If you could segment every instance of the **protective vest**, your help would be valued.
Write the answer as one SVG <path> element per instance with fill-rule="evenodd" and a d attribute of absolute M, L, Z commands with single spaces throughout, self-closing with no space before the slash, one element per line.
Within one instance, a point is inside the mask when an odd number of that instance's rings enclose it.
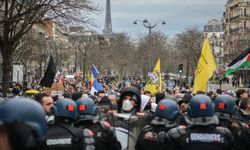
<path fill-rule="evenodd" d="M 94 143 L 93 134 L 90 130 L 86 129 L 81 129 L 68 125 L 59 124 L 48 129 L 46 133 L 47 135 L 47 137 L 45 141 L 45 149 L 48 150 L 59 150 L 57 149 L 64 150 L 91 150 L 95 149 L 94 147 Z"/>
<path fill-rule="evenodd" d="M 185 150 L 229 150 L 232 148 L 231 143 L 232 145 L 233 138 L 231 133 L 228 129 L 223 127 L 205 126 L 192 126 L 194 127 L 186 128 L 181 128 L 179 127 L 171 129 L 167 134 L 167 139 L 168 150 L 170 149 Z"/>

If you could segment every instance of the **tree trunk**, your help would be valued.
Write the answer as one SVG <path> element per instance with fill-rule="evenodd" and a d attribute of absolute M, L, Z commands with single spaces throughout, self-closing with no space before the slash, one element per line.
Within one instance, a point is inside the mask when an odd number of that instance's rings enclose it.
<path fill-rule="evenodd" d="M 10 77 L 11 71 L 11 63 L 9 63 L 10 58 L 4 57 L 3 58 L 3 75 L 2 79 L 3 93 L 2 93 L 3 95 L 1 96 L 6 97 L 9 90 L 10 85 L 9 83 L 11 80 L 11 75 Z"/>
<path fill-rule="evenodd" d="M 189 55 L 188 53 L 187 60 L 186 73 L 186 83 L 188 86 L 189 81 L 188 83 L 189 74 L 190 62 Z"/>

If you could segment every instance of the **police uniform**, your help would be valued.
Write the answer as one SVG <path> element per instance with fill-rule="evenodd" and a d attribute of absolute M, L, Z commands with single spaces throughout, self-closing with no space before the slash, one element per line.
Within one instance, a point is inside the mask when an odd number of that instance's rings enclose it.
<path fill-rule="evenodd" d="M 75 125 L 75 126 L 80 128 L 82 129 L 87 128 L 93 131 L 93 137 L 95 140 L 95 149 L 98 150 L 120 150 L 121 148 L 120 144 L 117 140 L 113 130 L 112 129 L 109 123 L 105 121 L 96 121 L 96 107 L 93 100 L 89 98 L 81 98 L 76 101 L 79 114 L 78 117 L 77 121 Z"/>
<path fill-rule="evenodd" d="M 80 126 L 78 123 L 77 127 L 78 126 L 81 128 L 87 128 L 93 131 L 94 135 L 93 137 L 95 141 L 95 149 L 98 150 L 119 150 L 121 149 L 121 145 L 120 144 L 117 140 L 114 132 L 112 128 L 108 122 L 104 121 L 99 121 L 95 123 L 86 123 L 82 122 Z"/>
<path fill-rule="evenodd" d="M 226 95 L 221 95 L 217 96 L 214 103 L 215 105 L 215 114 L 218 116 L 219 120 L 219 126 L 227 127 L 231 132 L 234 138 L 234 143 L 235 149 L 245 150 L 249 149 L 250 145 L 250 134 L 249 126 L 245 123 L 242 122 L 242 121 L 235 119 L 235 115 L 236 109 L 235 99 L 229 95 L 228 95 L 224 94 Z"/>
<path fill-rule="evenodd" d="M 185 121 L 185 116 L 188 114 L 185 113 L 180 113 L 180 114 L 177 119 L 177 123 L 180 125 L 182 125 L 186 126 L 187 124 L 186 119 Z"/>
<path fill-rule="evenodd" d="M 49 150 L 59 150 L 57 149 L 64 150 L 94 150 L 94 143 L 93 134 L 90 130 L 86 129 L 83 130 L 72 126 L 71 125 L 59 124 L 48 129 L 47 133 L 47 137 L 45 141 L 46 149 Z"/>
<path fill-rule="evenodd" d="M 219 122 L 218 118 L 214 114 L 214 105 L 209 97 L 205 95 L 201 94 L 196 94 L 198 95 L 193 96 L 188 104 L 187 115 L 185 119 L 189 126 L 188 127 L 184 126 L 180 126 L 176 128 L 171 129 L 166 135 L 166 144 L 168 150 L 228 150 L 233 149 L 233 137 L 229 129 L 222 127 L 215 127 Z"/>
<path fill-rule="evenodd" d="M 144 127 L 139 136 L 136 145 L 136 150 L 153 150 L 151 149 L 157 150 L 164 149 L 164 143 L 162 143 L 158 142 L 159 137 L 159 133 L 163 133 L 162 132 L 166 133 L 168 129 L 163 125 L 162 126 L 158 126 L 146 125 L 148 126 Z"/>
<path fill-rule="evenodd" d="M 52 108 L 54 113 L 55 119 L 55 124 L 47 130 L 46 135 L 47 133 L 47 137 L 45 141 L 45 149 L 50 150 L 59 150 L 57 149 L 64 150 L 93 150 L 94 148 L 94 143 L 93 134 L 90 130 L 86 129 L 80 129 L 73 126 L 73 124 L 76 120 L 77 116 L 76 104 L 73 100 L 65 98 L 63 99 L 59 99 Z"/>
<path fill-rule="evenodd" d="M 170 129 L 177 126 L 176 121 L 177 117 L 179 113 L 179 108 L 178 104 L 174 101 L 170 99 L 165 99 L 161 101 L 160 101 L 156 109 L 156 111 L 154 115 L 155 116 L 154 118 L 150 124 L 144 127 L 139 136 L 136 145 L 136 150 L 153 150 L 151 149 L 158 150 L 165 149 L 164 136 L 167 132 Z"/>
<path fill-rule="evenodd" d="M 228 150 L 232 149 L 231 142 L 232 144 L 233 139 L 231 133 L 228 129 L 223 127 L 205 126 L 195 126 L 188 128 L 187 128 L 183 126 L 181 127 L 174 128 L 169 131 L 166 136 L 167 138 L 166 142 L 167 148 L 169 150 Z"/>

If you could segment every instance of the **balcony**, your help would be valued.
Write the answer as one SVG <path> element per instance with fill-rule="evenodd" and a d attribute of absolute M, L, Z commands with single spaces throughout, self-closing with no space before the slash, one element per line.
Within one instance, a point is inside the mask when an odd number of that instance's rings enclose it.
<path fill-rule="evenodd" d="M 250 14 L 248 14 L 242 15 L 244 14 L 240 15 L 240 18 L 243 19 L 250 19 Z"/>
<path fill-rule="evenodd" d="M 231 22 L 235 21 L 238 21 L 244 19 L 249 20 L 250 18 L 250 14 L 244 14 L 246 15 L 240 14 L 242 15 L 238 15 L 230 18 L 226 18 L 225 20 L 226 22 L 229 21 L 233 21 Z"/>
<path fill-rule="evenodd" d="M 236 27 L 238 28 L 230 29 L 229 30 L 230 33 L 235 32 L 237 32 L 241 30 L 242 29 L 244 28 L 242 27 Z"/>
<path fill-rule="evenodd" d="M 230 21 L 234 21 L 239 20 L 241 16 L 239 15 L 229 18 Z"/>

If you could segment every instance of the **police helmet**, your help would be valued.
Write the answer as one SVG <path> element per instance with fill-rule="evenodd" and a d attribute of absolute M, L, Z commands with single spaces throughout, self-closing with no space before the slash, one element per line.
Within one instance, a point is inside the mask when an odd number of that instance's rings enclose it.
<path fill-rule="evenodd" d="M 161 100 L 158 104 L 158 105 L 156 109 L 155 116 L 161 117 L 164 118 L 171 120 L 175 120 L 177 117 L 179 113 L 179 107 L 177 103 L 177 102 L 174 101 L 170 99 L 165 99 Z"/>
<path fill-rule="evenodd" d="M 41 105 L 37 102 L 33 100 L 26 98 L 22 98 L 18 97 L 20 98 L 13 98 L 6 101 L 0 105 L 0 126 L 3 126 L 10 127 L 10 130 L 15 133 L 14 137 L 10 137 L 19 140 L 17 141 L 20 145 L 17 144 L 13 145 L 19 149 L 32 147 L 36 145 L 36 143 L 42 141 L 44 138 L 47 126 L 47 123 L 45 119 L 45 113 Z"/>
<path fill-rule="evenodd" d="M 210 98 L 210 97 L 207 96 L 203 94 L 198 94 L 194 96 L 193 96 L 190 101 L 188 105 L 188 109 L 187 114 L 188 114 L 185 118 L 186 122 L 190 125 L 202 125 L 200 126 L 215 125 L 219 123 L 219 122 L 218 118 L 214 115 L 214 106 Z"/>
<path fill-rule="evenodd" d="M 137 88 L 133 87 L 126 87 L 126 88 L 122 90 L 120 97 L 118 101 L 118 112 L 120 113 L 121 111 L 123 99 L 125 96 L 129 96 L 133 97 L 133 98 L 135 101 L 137 105 L 136 108 L 136 112 L 140 112 L 141 100 L 140 92 Z"/>
<path fill-rule="evenodd" d="M 90 98 L 81 98 L 76 101 L 78 113 L 80 115 L 96 115 L 96 109 L 94 101 Z"/>
<path fill-rule="evenodd" d="M 212 102 L 210 98 L 210 97 L 207 96 L 202 94 L 198 94 L 198 95 L 193 96 L 190 101 L 188 107 L 188 112 L 187 112 L 189 117 L 200 117 L 213 116 L 214 114 L 214 107 Z"/>
<path fill-rule="evenodd" d="M 77 113 L 76 104 L 73 100 L 66 98 L 62 98 L 64 99 L 59 99 L 55 104 L 53 107 L 54 116 L 57 118 L 63 118 L 72 119 L 70 120 L 76 121 L 77 117 Z"/>
<path fill-rule="evenodd" d="M 227 117 L 227 115 L 225 114 L 232 115 L 236 110 L 236 108 L 235 99 L 229 95 L 223 94 L 225 95 L 220 95 L 216 97 L 214 102 L 215 106 L 215 112 L 217 116 L 218 114 L 219 118 L 229 119 L 230 116 Z M 225 118 L 226 116 L 227 118 Z"/>

